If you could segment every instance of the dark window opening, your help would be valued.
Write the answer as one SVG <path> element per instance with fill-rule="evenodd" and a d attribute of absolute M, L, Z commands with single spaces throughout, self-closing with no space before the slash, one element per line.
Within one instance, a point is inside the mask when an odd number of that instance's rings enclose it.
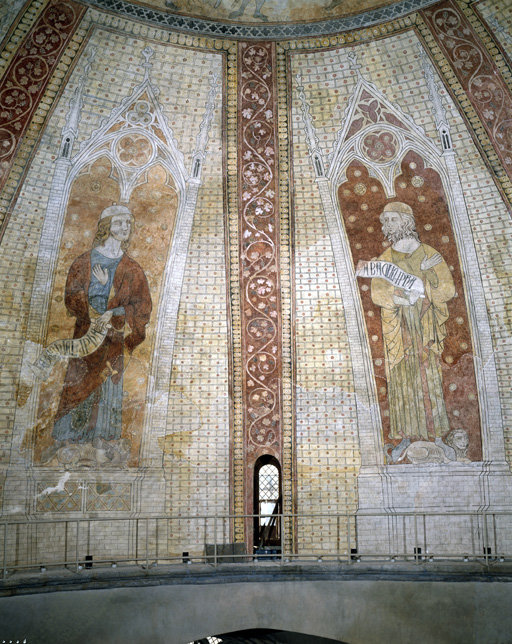
<path fill-rule="evenodd" d="M 443 129 L 441 133 L 442 143 L 444 151 L 445 150 L 451 150 L 452 148 L 450 136 L 448 132 L 448 131 Z"/>
<path fill-rule="evenodd" d="M 254 545 L 257 550 L 267 548 L 279 548 L 281 544 L 281 498 L 281 471 L 279 462 L 273 456 L 267 455 L 259 458 L 256 463 L 254 473 L 254 513 L 258 515 L 254 520 Z"/>

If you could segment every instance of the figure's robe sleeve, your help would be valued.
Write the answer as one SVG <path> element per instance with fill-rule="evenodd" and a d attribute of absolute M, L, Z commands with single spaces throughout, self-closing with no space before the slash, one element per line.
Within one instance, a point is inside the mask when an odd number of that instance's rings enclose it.
<path fill-rule="evenodd" d="M 90 254 L 88 253 L 78 257 L 71 266 L 67 277 L 65 289 L 65 305 L 69 315 L 76 318 L 74 333 L 74 338 L 81 338 L 87 331 L 91 323 L 89 312 L 88 289 L 90 278 Z"/>
<path fill-rule="evenodd" d="M 111 310 L 120 307 L 124 307 L 124 315 L 113 315 L 112 320 L 113 329 L 121 330 L 126 323 L 130 330 L 125 330 L 124 341 L 124 347 L 130 354 L 140 344 L 144 341 L 146 332 L 145 327 L 149 323 L 152 305 L 148 282 L 143 270 L 136 262 L 126 255 L 124 255 L 117 269 L 113 283 L 115 294 L 109 301 L 107 309 Z"/>
<path fill-rule="evenodd" d="M 133 279 L 131 289 L 132 293 L 128 302 L 124 303 L 126 322 L 130 328 L 130 332 L 125 338 L 125 346 L 130 354 L 136 347 L 144 341 L 146 333 L 146 326 L 149 322 L 152 308 L 152 301 L 146 276 L 140 267 L 134 262 L 130 275 Z"/>
<path fill-rule="evenodd" d="M 371 298 L 374 303 L 381 308 L 381 319 L 383 335 L 387 359 L 386 362 L 386 368 L 391 369 L 399 363 L 404 357 L 404 346 L 402 334 L 402 307 L 394 302 L 395 286 L 386 280 L 379 278 L 375 278 L 371 280 Z M 393 262 L 390 249 L 387 249 L 378 259 L 381 261 Z"/>
<path fill-rule="evenodd" d="M 424 278 L 426 301 L 430 303 L 430 307 L 421 317 L 424 342 L 429 345 L 432 350 L 439 354 L 442 353 L 446 336 L 446 329 L 445 324 L 449 317 L 447 302 L 453 298 L 456 293 L 454 281 L 449 267 L 444 259 L 424 273 Z M 427 259 L 431 257 L 438 252 L 426 244 L 422 244 Z"/>

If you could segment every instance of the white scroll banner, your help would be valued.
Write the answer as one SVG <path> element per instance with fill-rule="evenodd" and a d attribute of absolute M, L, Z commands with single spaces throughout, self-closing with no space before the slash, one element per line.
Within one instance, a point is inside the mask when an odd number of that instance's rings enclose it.
<path fill-rule="evenodd" d="M 72 358 L 81 358 L 91 354 L 99 348 L 105 339 L 110 325 L 96 326 L 92 324 L 86 334 L 82 338 L 57 340 L 46 347 L 35 361 L 25 360 L 21 372 L 17 398 L 19 407 L 24 405 L 35 383 L 44 381 L 48 379 L 54 366 L 60 361 Z"/>
<path fill-rule="evenodd" d="M 356 268 L 356 276 L 366 278 L 380 278 L 385 280 L 397 287 L 404 290 L 412 305 L 421 297 L 425 297 L 424 286 L 423 281 L 417 276 L 407 273 L 396 265 L 390 262 L 377 260 L 375 261 L 359 261 Z"/>
<path fill-rule="evenodd" d="M 55 341 L 45 348 L 38 359 L 35 364 L 31 364 L 30 367 L 35 376 L 36 380 L 45 380 L 49 375 L 55 364 L 60 360 L 72 358 L 82 358 L 96 351 L 103 342 L 108 332 L 109 325 L 105 325 L 100 329 L 92 324 L 88 331 L 83 337 L 76 339 L 64 339 Z"/>

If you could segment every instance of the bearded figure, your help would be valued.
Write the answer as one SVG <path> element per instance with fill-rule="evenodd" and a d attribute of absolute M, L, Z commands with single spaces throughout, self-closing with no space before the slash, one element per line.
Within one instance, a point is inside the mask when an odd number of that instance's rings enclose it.
<path fill-rule="evenodd" d="M 147 279 L 141 267 L 126 253 L 133 228 L 133 215 L 126 206 L 114 205 L 104 209 L 101 214 L 92 250 L 78 257 L 70 267 L 65 288 L 65 303 L 68 314 L 76 318 L 74 338 L 83 338 L 92 327 L 105 333 L 104 339 L 98 348 L 84 357 L 70 358 L 52 434 L 56 442 L 54 448 L 70 443 L 91 443 L 96 440 L 116 441 L 121 438 L 122 424 L 123 375 L 125 360 L 145 338 L 145 328 L 149 321 L 152 305 Z"/>
<path fill-rule="evenodd" d="M 381 308 L 381 317 L 384 345 L 390 419 L 390 440 L 401 440 L 392 453 L 395 461 L 412 440 L 434 440 L 452 459 L 452 450 L 441 440 L 450 430 L 444 399 L 442 383 L 441 359 L 446 333 L 446 322 L 449 316 L 447 302 L 455 296 L 455 285 L 448 265 L 435 249 L 420 241 L 411 207 L 404 203 L 395 202 L 386 205 L 380 217 L 382 232 L 391 245 L 377 259 L 394 264 L 407 273 L 423 280 L 424 294 L 419 298 L 381 278 L 374 278 L 371 282 L 371 297 L 373 302 Z"/>

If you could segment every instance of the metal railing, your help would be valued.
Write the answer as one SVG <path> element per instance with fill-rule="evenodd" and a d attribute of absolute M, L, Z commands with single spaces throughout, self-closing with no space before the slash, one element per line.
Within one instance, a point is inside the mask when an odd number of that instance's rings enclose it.
<path fill-rule="evenodd" d="M 164 516 L 147 515 L 138 517 L 50 519 L 36 520 L 0 520 L 0 546 L 2 554 L 2 571 L 4 579 L 10 572 L 32 569 L 66 568 L 77 571 L 90 567 L 126 565 L 141 566 L 146 569 L 162 564 L 210 564 L 214 566 L 228 562 L 253 562 L 269 560 L 282 564 L 297 562 L 336 562 L 348 564 L 405 561 L 419 564 L 437 561 L 481 562 L 486 568 L 497 562 L 512 561 L 512 512 L 475 512 L 471 513 L 354 513 L 338 514 L 322 513 L 273 515 L 279 525 L 280 546 L 248 552 L 246 547 L 231 543 L 235 522 L 241 522 L 249 532 L 255 520 L 272 515 Z"/>

